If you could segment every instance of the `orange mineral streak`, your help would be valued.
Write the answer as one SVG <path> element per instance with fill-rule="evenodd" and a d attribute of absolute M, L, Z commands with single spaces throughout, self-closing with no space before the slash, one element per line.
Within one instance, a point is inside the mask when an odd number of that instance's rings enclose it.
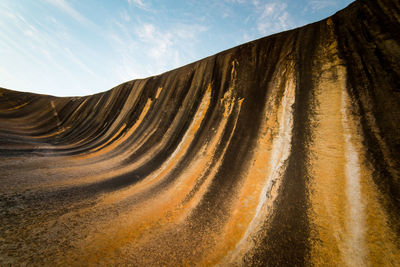
<path fill-rule="evenodd" d="M 31 103 L 31 101 L 27 101 L 29 102 L 26 102 L 22 104 L 18 105 L 8 109 L 6 110 L 11 111 L 21 109 L 23 107 Z"/>
<path fill-rule="evenodd" d="M 172 137 L 175 128 L 180 122 L 185 110 L 184 109 L 180 109 L 175 117 L 168 130 L 164 135 L 163 141 L 151 147 L 147 152 L 142 154 L 139 158 L 127 166 L 121 167 L 120 163 L 140 147 L 151 135 L 153 133 L 157 131 L 156 125 L 153 125 L 153 128 L 150 127 L 145 135 L 140 136 L 139 139 L 126 150 L 110 158 L 106 158 L 100 162 L 93 162 L 95 163 L 88 162 L 86 166 L 97 169 L 102 169 L 106 168 L 103 172 L 95 175 L 90 175 L 81 177 L 72 181 L 65 181 L 57 185 L 76 183 L 88 183 L 103 180 L 114 176 L 121 175 L 134 170 L 149 160 L 165 145 L 165 140 Z M 152 107 L 155 102 L 149 98 L 139 118 L 131 129 L 127 131 L 124 135 L 110 145 L 105 147 L 102 149 L 94 152 L 95 156 L 103 156 L 107 153 L 117 151 L 119 147 L 123 147 L 128 138 L 134 134 L 136 130 L 141 124 L 148 113 L 152 111 Z M 93 158 L 92 154 L 85 154 L 74 156 L 74 159 L 80 159 L 78 160 Z M 59 170 L 63 171 L 74 169 L 74 167 L 65 167 Z M 185 100 L 183 106 L 187 105 L 190 101 L 190 95 Z M 117 166 L 118 168 L 113 168 L 113 166 Z"/>
<path fill-rule="evenodd" d="M 112 249 L 117 247 L 122 244 L 126 244 L 139 237 L 143 231 L 167 223 L 177 216 L 177 212 L 183 209 L 180 204 L 192 186 L 191 186 L 206 168 L 208 160 L 204 155 L 192 163 L 177 180 L 174 184 L 157 195 L 156 199 L 151 199 L 137 205 L 131 210 L 116 218 L 116 221 L 126 222 L 119 227 L 119 233 L 114 233 L 110 236 L 116 235 L 118 236 L 106 242 L 107 245 L 96 247 L 96 251 L 106 250 L 101 253 L 112 253 Z M 171 156 L 159 169 L 150 175 L 143 181 L 122 191 L 104 196 L 103 200 L 99 206 L 106 205 L 112 205 L 125 200 L 139 193 L 150 189 L 162 181 L 161 179 L 170 173 L 187 150 L 200 126 L 209 107 L 211 94 L 211 85 L 209 85 L 198 110 L 185 136 L 174 153 Z M 103 229 L 113 229 L 107 226 L 110 222 L 107 222 Z"/>
<path fill-rule="evenodd" d="M 190 145 L 194 138 L 196 133 L 200 126 L 208 109 L 210 103 L 211 91 L 211 85 L 209 85 L 198 110 L 187 132 L 180 143 L 177 148 L 163 165 L 144 180 L 138 184 L 121 191 L 114 195 L 112 194 L 104 199 L 105 203 L 113 203 L 116 201 L 120 201 L 125 198 L 133 195 L 138 192 L 143 191 L 150 188 L 155 184 L 159 182 L 161 178 L 166 176 L 167 174 L 171 172 L 176 165 L 181 159 L 181 157 L 188 151 L 186 150 Z"/>
<path fill-rule="evenodd" d="M 162 87 L 159 87 L 156 94 L 155 98 L 158 99 L 159 96 L 162 90 Z"/>
<path fill-rule="evenodd" d="M 346 70 L 338 56 L 337 44 L 332 34 L 330 39 L 324 40 L 330 44 L 324 45 L 325 49 L 320 51 L 323 55 L 327 55 L 331 60 L 322 65 L 321 76 L 316 81 L 316 108 L 314 138 L 311 148 L 311 162 L 309 166 L 312 177 L 312 182 L 310 186 L 312 211 L 310 217 L 316 230 L 312 232 L 311 240 L 312 248 L 310 257 L 314 266 L 327 265 L 356 266 L 395 266 L 399 261 L 399 250 L 395 245 L 398 241 L 395 235 L 387 224 L 388 219 L 379 201 L 379 192 L 372 180 L 372 167 L 367 161 L 359 126 L 357 116 L 347 92 L 346 81 Z M 332 22 L 328 20 L 328 27 Z"/>
<path fill-rule="evenodd" d="M 37 137 L 32 137 L 38 139 L 42 138 L 46 138 L 55 136 L 60 134 L 64 132 L 66 132 L 64 131 L 70 127 L 68 127 L 64 128 L 64 127 L 61 128 L 57 128 L 57 130 L 45 135 L 41 135 Z"/>
<path fill-rule="evenodd" d="M 328 53 L 333 60 L 324 64 L 320 73 L 321 77 L 315 81 L 319 81 L 316 85 L 316 113 L 315 118 L 317 125 L 315 129 L 315 136 L 311 150 L 311 157 L 310 172 L 313 178 L 311 185 L 311 192 L 312 210 L 311 217 L 318 231 L 318 235 L 312 238 L 313 247 L 311 257 L 315 265 L 327 264 L 330 265 L 335 263 L 344 264 L 341 254 L 343 250 L 343 242 L 339 241 L 344 239 L 345 231 L 344 225 L 346 200 L 345 153 L 342 118 L 341 114 L 342 90 L 347 90 L 342 85 L 341 80 L 345 79 L 345 71 L 340 67 L 340 63 L 337 53 L 337 45 L 332 32 L 330 19 L 327 21 L 328 27 L 331 31 L 331 39 L 327 40 L 328 44 L 322 53 Z"/>
<path fill-rule="evenodd" d="M 314 264 L 319 265 L 325 263 L 331 264 L 339 262 L 343 264 L 341 253 L 343 249 L 343 244 L 340 240 L 344 238 L 345 230 L 343 224 L 345 220 L 346 194 L 345 185 L 345 151 L 343 135 L 343 129 L 340 110 L 341 104 L 341 90 L 346 90 L 338 84 L 325 84 L 321 83 L 319 92 L 325 92 L 317 95 L 319 106 L 316 117 L 318 123 L 313 144 L 312 170 L 313 180 L 311 187 L 313 193 L 311 198 L 313 210 L 311 216 L 318 229 L 318 235 L 313 243 L 312 257 Z"/>
<path fill-rule="evenodd" d="M 130 129 L 125 134 L 118 138 L 116 137 L 127 127 L 126 122 L 121 126 L 119 126 L 124 119 L 124 118 L 131 108 L 131 103 L 135 101 L 138 97 L 138 93 L 142 90 L 144 84 L 139 84 L 137 90 L 133 90 L 129 95 L 117 119 L 114 121 L 112 126 L 105 135 L 108 140 L 104 144 L 94 148 L 89 152 L 91 154 L 87 157 L 90 158 L 103 155 L 115 149 L 124 143 L 128 138 L 132 136 L 132 135 L 141 124 L 143 120 L 147 115 L 152 106 L 154 101 L 149 98 L 138 119 Z M 109 137 L 109 133 L 115 130 L 116 127 L 119 127 L 117 133 L 110 138 Z M 157 92 L 156 99 L 157 99 L 160 93 L 162 88 L 160 87 Z M 102 149 L 111 143 L 116 140 L 117 141 L 110 146 L 105 149 Z M 92 153 L 97 151 L 100 153 Z"/>
<path fill-rule="evenodd" d="M 273 202 L 277 195 L 277 189 L 279 188 L 283 165 L 289 154 L 290 144 L 290 136 L 292 124 L 291 106 L 294 102 L 294 95 L 295 85 L 292 79 L 282 81 L 276 76 L 276 82 L 272 87 L 272 92 L 268 97 L 268 101 L 264 112 L 266 119 L 261 127 L 256 148 L 253 154 L 253 159 L 247 171 L 243 172 L 242 176 L 245 177 L 238 193 L 238 197 L 230 218 L 224 229 L 223 237 L 218 246 L 219 251 L 215 255 L 215 259 L 210 263 L 215 264 L 222 260 L 223 264 L 230 265 L 239 260 L 245 252 L 252 248 L 254 236 L 249 234 L 256 231 L 271 213 L 273 209 Z M 289 70 L 281 70 L 287 78 L 294 74 L 291 67 Z M 283 97 L 279 98 L 279 92 L 283 85 L 284 91 Z M 274 101 L 278 98 L 278 102 Z"/>
<path fill-rule="evenodd" d="M 116 200 L 120 201 L 121 198 L 128 197 L 140 191 L 143 191 L 150 188 L 157 183 L 162 182 L 161 178 L 169 174 L 181 159 L 184 154 L 186 153 L 203 121 L 209 107 L 211 95 L 211 85 L 209 85 L 198 110 L 186 134 L 177 148 L 171 155 L 167 161 L 160 168 L 145 179 L 145 180 L 134 186 L 121 192 L 114 196 L 107 197 L 107 201 L 113 202 Z M 212 140 L 202 147 L 200 156 L 188 166 L 184 173 L 181 177 L 185 177 L 190 178 L 190 183 L 179 183 L 178 186 L 184 186 L 190 189 L 190 185 L 194 183 L 201 173 L 205 172 L 212 160 L 212 156 L 215 151 L 225 128 L 227 121 L 227 115 L 220 123 L 217 131 Z M 232 113 L 233 103 L 229 107 L 228 114 Z M 177 179 L 178 183 L 181 180 Z"/>
<path fill-rule="evenodd" d="M 156 199 L 150 199 L 136 206 L 131 210 L 121 215 L 123 218 L 116 218 L 117 221 L 123 221 L 127 223 L 120 227 L 120 232 L 118 235 L 119 245 L 130 243 L 140 237 L 143 231 L 147 231 L 151 228 L 155 228 L 155 232 L 162 225 L 173 222 L 178 223 L 183 223 L 185 218 L 189 215 L 190 211 L 197 205 L 206 191 L 217 171 L 223 159 L 219 159 L 201 185 L 197 193 L 188 201 L 183 201 L 186 197 L 204 175 L 205 171 L 210 167 L 215 151 L 218 148 L 221 137 L 225 130 L 228 119 L 231 115 L 235 105 L 232 99 L 233 89 L 231 88 L 224 96 L 222 100 L 224 111 L 224 115 L 215 134 L 209 142 L 203 146 L 199 155 L 174 182 L 174 183 L 157 195 Z M 105 196 L 101 205 L 112 205 L 115 203 L 121 202 L 139 193 L 150 189 L 162 181 L 161 178 L 167 176 L 168 174 L 179 161 L 192 141 L 203 120 L 209 105 L 211 94 L 211 86 L 209 86 L 193 122 L 178 148 L 161 168 L 138 184 L 128 189 L 118 193 Z M 235 116 L 235 127 L 243 100 L 237 100 Z M 113 245 L 107 245 L 104 249 L 108 251 L 103 253 L 112 253 L 112 249 Z M 224 152 L 228 146 L 233 133 L 224 145 Z M 115 239 L 109 242 L 115 244 Z M 108 225 L 103 228 L 108 229 Z"/>
<path fill-rule="evenodd" d="M 74 158 L 74 159 L 79 160 L 90 158 L 101 155 L 107 153 L 111 151 L 120 145 L 124 143 L 136 130 L 142 122 L 145 117 L 150 109 L 152 103 L 152 99 L 148 98 L 146 104 L 141 113 L 138 119 L 130 129 L 124 134 L 113 142 L 113 141 L 120 133 L 127 126 L 125 125 L 124 124 L 114 136 L 110 138 L 108 142 L 101 146 L 90 151 L 92 152 L 92 153 L 84 155 L 79 155 Z"/>
<path fill-rule="evenodd" d="M 118 130 L 112 137 L 108 139 L 108 141 L 101 145 L 97 147 L 90 150 L 91 152 L 95 152 L 100 150 L 104 147 L 111 143 L 115 140 L 120 139 L 118 138 L 117 138 L 126 127 L 126 124 L 123 124 Z M 102 153 L 106 153 L 107 151 L 101 151 Z M 113 149 L 114 148 L 112 148 L 108 150 L 109 151 Z M 95 154 L 96 153 L 92 153 L 91 155 Z M 121 137 L 122 139 L 122 136 Z"/>
<path fill-rule="evenodd" d="M 222 149 L 223 152 L 219 158 L 213 158 L 214 153 L 220 144 L 220 138 L 225 130 L 228 119 L 228 116 L 224 116 L 224 117 L 214 136 L 211 141 L 207 145 L 207 150 L 202 153 L 207 161 L 208 166 L 213 159 L 217 162 L 212 168 L 210 172 L 203 182 L 201 184 L 197 194 L 196 192 L 193 197 L 191 197 L 186 205 L 189 207 L 190 211 L 199 204 L 216 174 L 222 163 L 223 156 L 230 142 L 233 135 L 234 131 L 232 131 L 227 141 L 224 145 Z M 241 108 L 244 99 L 240 99 L 238 102 L 233 129 L 236 129 L 237 121 Z M 228 106 L 229 111 L 227 113 L 226 109 L 226 105 L 224 114 L 232 114 L 232 106 Z M 182 220 L 188 216 L 189 211 L 186 216 L 182 218 Z M 198 181 L 196 181 L 197 186 Z"/>

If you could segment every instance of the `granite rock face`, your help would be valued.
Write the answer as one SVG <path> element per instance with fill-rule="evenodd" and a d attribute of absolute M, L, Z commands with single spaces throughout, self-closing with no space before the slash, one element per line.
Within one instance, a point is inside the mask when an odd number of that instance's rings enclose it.
<path fill-rule="evenodd" d="M 393 266 L 400 263 L 400 5 L 397 0 L 359 0 L 331 17 L 319 22 L 247 43 L 191 64 L 154 77 L 124 83 L 106 92 L 86 97 L 55 97 L 0 89 L 0 266 L 30 264 L 30 265 L 127 266 L 189 265 L 298 266 L 308 265 L 343 266 Z"/>

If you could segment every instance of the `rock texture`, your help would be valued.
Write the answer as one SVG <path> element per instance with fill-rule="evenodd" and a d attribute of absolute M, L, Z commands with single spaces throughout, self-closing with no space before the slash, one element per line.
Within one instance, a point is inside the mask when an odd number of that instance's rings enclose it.
<path fill-rule="evenodd" d="M 0 265 L 93 266 L 221 265 L 266 266 L 394 266 L 400 263 L 400 5 L 397 0 L 359 0 L 328 19 L 296 29 L 253 41 L 158 76 L 127 82 L 106 92 L 90 96 L 61 98 L 0 89 Z"/>

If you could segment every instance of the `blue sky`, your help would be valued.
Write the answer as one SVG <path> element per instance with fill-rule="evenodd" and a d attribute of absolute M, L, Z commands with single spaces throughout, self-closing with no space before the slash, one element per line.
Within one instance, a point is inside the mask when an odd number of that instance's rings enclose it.
<path fill-rule="evenodd" d="M 211 55 L 242 43 L 282 31 L 295 28 L 325 18 L 353 2 L 349 0 L 213 0 L 188 0 L 184 1 L 150 0 L 84 0 L 0 0 L 0 87 L 21 91 L 25 91 L 63 96 L 87 95 L 107 90 L 125 81 L 156 75 Z"/>

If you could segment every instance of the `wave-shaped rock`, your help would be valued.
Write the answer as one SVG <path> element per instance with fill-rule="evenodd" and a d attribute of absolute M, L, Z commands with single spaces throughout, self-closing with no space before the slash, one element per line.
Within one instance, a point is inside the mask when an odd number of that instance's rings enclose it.
<path fill-rule="evenodd" d="M 28 263 L 34 265 L 138 265 L 235 265 L 292 266 L 313 265 L 340 266 L 397 265 L 400 261 L 400 23 L 400 2 L 393 0 L 359 0 L 329 19 L 247 43 L 161 75 L 122 84 L 106 92 L 84 97 L 56 97 L 0 89 L 0 262 L 2 266 Z"/>

